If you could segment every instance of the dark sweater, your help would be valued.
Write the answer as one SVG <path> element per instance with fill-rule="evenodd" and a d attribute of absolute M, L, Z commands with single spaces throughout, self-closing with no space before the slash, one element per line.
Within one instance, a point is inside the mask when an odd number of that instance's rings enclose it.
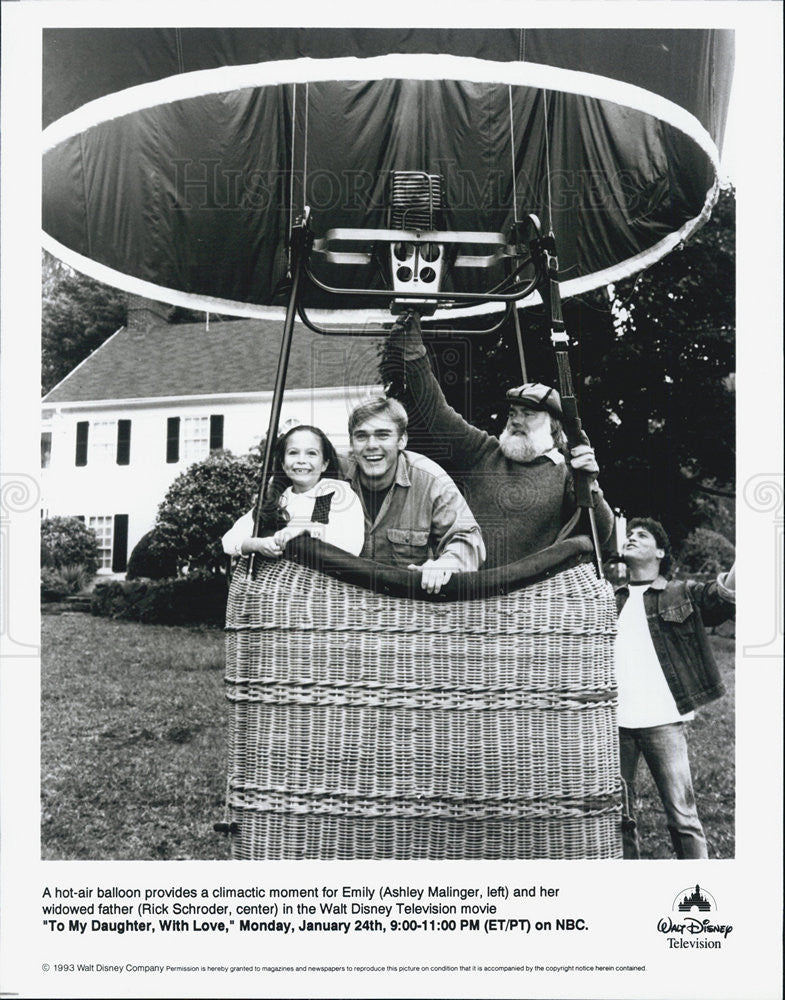
<path fill-rule="evenodd" d="M 529 463 L 514 462 L 504 456 L 497 438 L 473 426 L 448 404 L 425 356 L 406 362 L 405 387 L 400 397 L 408 412 L 412 429 L 428 432 L 416 441 L 418 449 L 441 464 L 460 483 L 472 512 L 480 525 L 487 550 L 486 568 L 504 565 L 527 556 L 552 544 L 576 510 L 572 475 L 566 463 L 556 464 L 545 455 Z M 613 514 L 600 493 L 595 510 L 601 543 L 607 542 L 613 529 Z"/>

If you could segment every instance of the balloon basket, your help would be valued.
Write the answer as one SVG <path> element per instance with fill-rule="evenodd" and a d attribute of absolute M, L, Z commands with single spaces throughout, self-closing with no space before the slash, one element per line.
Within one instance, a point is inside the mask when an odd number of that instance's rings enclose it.
<path fill-rule="evenodd" d="M 226 692 L 232 707 L 229 742 L 228 810 L 234 859 L 600 859 L 621 857 L 621 807 L 613 652 L 616 613 L 610 586 L 598 580 L 590 566 L 578 565 L 501 596 L 439 604 L 376 593 L 287 560 L 263 563 L 251 577 L 242 558 L 234 574 L 228 600 Z"/>

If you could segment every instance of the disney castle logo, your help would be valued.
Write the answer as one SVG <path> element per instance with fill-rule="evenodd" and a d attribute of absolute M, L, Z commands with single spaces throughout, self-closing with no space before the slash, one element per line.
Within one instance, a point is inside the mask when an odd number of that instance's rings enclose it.
<path fill-rule="evenodd" d="M 706 894 L 701 892 L 700 886 L 696 884 L 694 889 L 688 896 L 686 893 L 678 904 L 678 908 L 679 912 L 690 912 L 694 909 L 703 912 L 710 912 L 712 908 L 712 904 Z"/>
<path fill-rule="evenodd" d="M 697 885 L 681 891 L 675 898 L 672 905 L 672 912 L 682 915 L 679 920 L 669 916 L 658 920 L 657 930 L 666 935 L 669 949 L 697 948 L 702 949 L 719 949 L 733 929 L 732 925 L 715 922 L 710 918 L 699 915 L 718 910 L 713 896 L 705 889 Z"/>

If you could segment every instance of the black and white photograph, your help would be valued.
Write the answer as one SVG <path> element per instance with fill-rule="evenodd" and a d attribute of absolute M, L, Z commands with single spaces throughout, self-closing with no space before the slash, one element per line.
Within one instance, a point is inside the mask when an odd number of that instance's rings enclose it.
<path fill-rule="evenodd" d="M 20 996 L 438 997 L 697 997 L 778 996 L 781 894 L 754 920 L 755 881 L 780 882 L 782 634 L 781 307 L 781 126 L 778 115 L 752 128 L 751 72 L 776 86 L 782 57 L 773 4 L 692 5 L 513 4 L 455 15 L 305 17 L 305 27 L 230 5 L 224 13 L 61 2 L 6 4 L 3 43 L 2 596 L 4 991 Z M 13 42 L 34 42 L 32 93 L 19 97 L 24 65 Z M 750 170 L 750 135 L 761 142 L 768 169 Z M 750 986 L 743 962 L 762 970 Z"/>

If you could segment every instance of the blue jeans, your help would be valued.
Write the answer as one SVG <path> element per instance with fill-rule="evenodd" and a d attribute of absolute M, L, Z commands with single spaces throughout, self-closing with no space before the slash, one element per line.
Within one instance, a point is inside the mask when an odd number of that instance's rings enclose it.
<path fill-rule="evenodd" d="M 683 721 L 665 725 L 635 729 L 619 728 L 621 774 L 625 789 L 625 798 L 622 823 L 623 858 L 640 858 L 635 818 L 635 778 L 640 756 L 644 757 L 657 787 L 665 810 L 667 824 L 677 859 L 708 858 L 707 844 L 697 812 L 693 790 Z"/>

